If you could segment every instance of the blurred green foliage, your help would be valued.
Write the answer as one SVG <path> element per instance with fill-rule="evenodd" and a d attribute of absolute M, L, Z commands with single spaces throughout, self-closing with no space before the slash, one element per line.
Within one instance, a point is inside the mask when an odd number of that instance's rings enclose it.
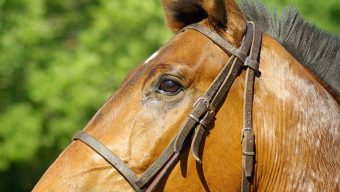
<path fill-rule="evenodd" d="M 172 35 L 165 27 L 160 2 L 155 0 L 79 0 L 75 1 L 55 0 L 0 0 L 0 176 L 0 191 L 29 191 L 34 185 L 42 174 L 66 145 L 70 143 L 72 135 L 78 130 L 83 128 L 95 112 L 120 84 L 127 72 L 160 47 Z M 296 0 L 292 3 L 297 5 L 308 20 L 329 31 L 338 34 L 340 33 L 340 8 L 338 0 L 318 0 L 310 1 Z M 269 5 L 281 7 L 289 2 L 282 0 L 278 1 L 267 0 Z"/>
<path fill-rule="evenodd" d="M 326 31 L 340 35 L 340 0 L 263 0 L 269 7 L 277 9 L 281 11 L 283 7 L 288 6 L 295 6 L 307 21 L 314 24 L 318 27 Z"/>

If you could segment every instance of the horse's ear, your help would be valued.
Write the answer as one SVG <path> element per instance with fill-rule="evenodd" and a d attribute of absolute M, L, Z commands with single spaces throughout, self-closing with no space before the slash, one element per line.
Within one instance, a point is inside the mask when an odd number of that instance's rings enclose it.
<path fill-rule="evenodd" d="M 187 25 L 194 23 L 196 23 L 202 20 L 207 17 L 207 13 L 203 8 L 203 0 L 162 0 L 162 2 L 168 26 L 169 26 L 172 31 L 176 32 Z"/>
<path fill-rule="evenodd" d="M 199 22 L 207 18 L 209 22 L 217 29 L 221 32 L 225 34 L 226 38 L 236 45 L 238 45 L 242 38 L 245 32 L 246 26 L 246 21 L 245 17 L 235 2 L 235 0 L 162 0 L 164 10 L 168 26 L 169 26 L 172 31 L 176 32 L 187 25 Z"/>

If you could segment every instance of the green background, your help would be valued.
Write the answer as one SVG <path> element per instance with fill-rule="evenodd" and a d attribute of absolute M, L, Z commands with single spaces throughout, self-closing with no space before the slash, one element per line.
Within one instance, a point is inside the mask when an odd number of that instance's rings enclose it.
<path fill-rule="evenodd" d="M 82 129 L 96 111 L 120 84 L 126 73 L 142 61 L 171 37 L 171 33 L 165 26 L 160 2 L 155 0 L 4 0 L 0 0 L 0 191 L 29 191 L 65 146 L 70 143 L 72 135 L 78 130 Z M 281 9 L 284 5 L 291 4 L 297 6 L 307 20 L 323 29 L 335 34 L 340 34 L 340 4 L 338 0 L 296 0 L 291 2 L 282 0 L 278 1 L 267 0 L 269 6 Z"/>

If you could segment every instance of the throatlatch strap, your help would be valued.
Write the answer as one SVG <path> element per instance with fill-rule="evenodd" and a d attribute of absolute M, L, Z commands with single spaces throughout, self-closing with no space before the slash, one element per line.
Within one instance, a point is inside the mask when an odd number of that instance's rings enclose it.
<path fill-rule="evenodd" d="M 256 28 L 254 23 L 250 23 L 250 24 L 254 30 L 252 44 L 249 57 L 246 60 L 245 67 L 247 67 L 246 72 L 244 98 L 244 118 L 243 122 L 244 126 L 242 130 L 241 136 L 242 150 L 242 175 L 241 192 L 249 192 L 252 180 L 253 174 L 254 165 L 255 147 L 255 138 L 253 129 L 252 118 L 252 110 L 254 90 L 255 76 L 260 76 L 259 67 L 259 57 L 261 45 L 262 36 L 262 32 Z"/>

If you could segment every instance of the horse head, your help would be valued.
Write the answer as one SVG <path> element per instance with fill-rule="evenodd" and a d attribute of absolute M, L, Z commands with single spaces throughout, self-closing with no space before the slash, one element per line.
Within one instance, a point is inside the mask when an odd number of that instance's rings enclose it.
<path fill-rule="evenodd" d="M 196 23 L 217 34 L 237 50 L 243 44 L 247 30 L 247 19 L 233 0 L 162 0 L 168 27 L 177 34 L 173 38 L 127 76 L 120 88 L 111 96 L 86 126 L 84 131 L 109 149 L 135 176 L 140 177 L 161 157 L 165 150 L 175 142 L 181 129 L 187 123 L 194 104 L 204 95 L 216 78 L 223 70 L 230 59 L 238 59 L 232 54 L 224 50 L 214 41 L 196 30 L 182 29 L 191 24 Z M 253 189 L 275 191 L 337 190 L 339 179 L 339 138 L 340 112 L 338 103 L 320 82 L 305 66 L 301 64 L 276 40 L 264 33 L 261 38 L 261 52 L 259 58 L 261 75 L 255 82 L 252 119 L 255 137 L 255 164 L 251 182 Z M 195 131 L 191 130 L 183 141 L 183 149 L 170 155 L 167 162 L 176 154 L 175 161 L 170 164 L 161 164 L 161 166 L 168 166 L 156 186 L 156 190 L 175 191 L 240 191 L 242 180 L 242 151 L 241 138 L 243 125 L 244 91 L 248 75 L 243 72 L 234 80 L 227 96 L 223 97 L 221 105 L 216 108 L 216 115 L 204 129 L 203 137 L 198 154 L 191 155 L 189 151 L 191 138 Z M 74 140 L 62 153 L 46 172 L 33 191 L 133 191 L 132 187 L 118 168 L 113 168 L 111 164 L 89 146 L 79 140 Z M 158 174 L 151 176 L 151 181 L 156 178 Z"/>

